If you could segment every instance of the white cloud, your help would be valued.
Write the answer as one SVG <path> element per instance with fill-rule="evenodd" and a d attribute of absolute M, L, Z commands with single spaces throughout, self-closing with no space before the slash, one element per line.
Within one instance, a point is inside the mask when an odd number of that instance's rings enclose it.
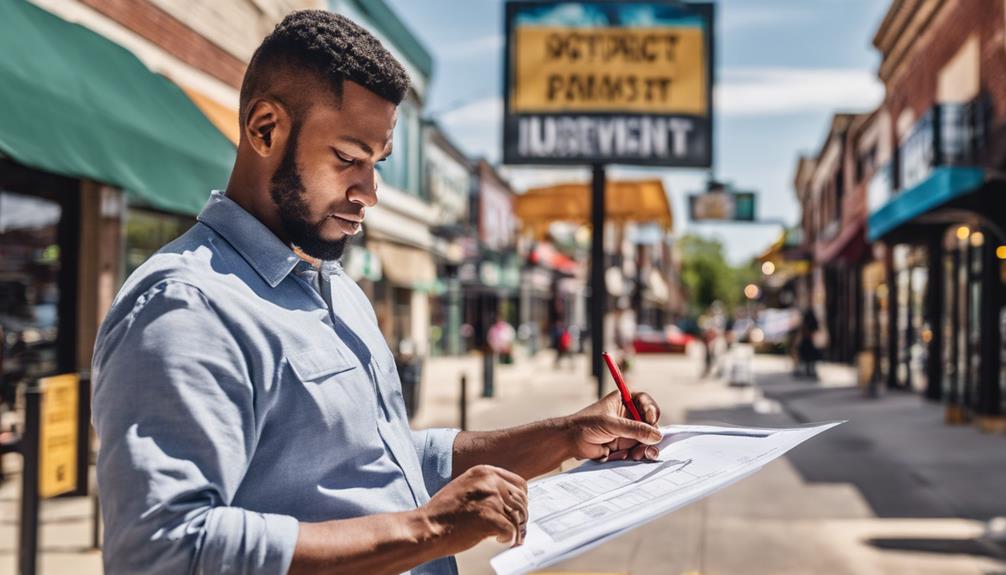
<path fill-rule="evenodd" d="M 447 61 L 456 61 L 483 58 L 501 53 L 504 45 L 504 39 L 502 34 L 490 34 L 450 45 L 438 50 L 437 53 L 438 58 Z"/>
<path fill-rule="evenodd" d="M 441 123 L 453 127 L 484 126 L 490 123 L 502 123 L 503 106 L 502 97 L 488 97 L 469 102 L 455 109 L 444 112 L 441 116 Z"/>
<path fill-rule="evenodd" d="M 742 5 L 732 3 L 723 6 L 717 17 L 721 33 L 734 32 L 746 29 L 764 30 L 770 27 L 784 25 L 793 25 L 812 18 L 815 14 L 812 10 L 794 3 L 783 8 L 777 5 L 773 6 L 767 6 L 762 3 Z"/>
<path fill-rule="evenodd" d="M 439 122 L 450 134 L 462 150 L 474 157 L 484 157 L 493 162 L 499 161 L 501 154 L 500 150 L 503 110 L 503 103 L 501 97 L 489 97 L 470 102 L 455 109 L 444 112 L 439 117 Z"/>
<path fill-rule="evenodd" d="M 882 100 L 884 92 L 883 86 L 872 71 L 852 69 L 807 68 L 736 68 L 722 70 L 715 94 L 716 111 L 729 116 L 783 115 L 816 111 L 869 109 L 879 104 Z"/>

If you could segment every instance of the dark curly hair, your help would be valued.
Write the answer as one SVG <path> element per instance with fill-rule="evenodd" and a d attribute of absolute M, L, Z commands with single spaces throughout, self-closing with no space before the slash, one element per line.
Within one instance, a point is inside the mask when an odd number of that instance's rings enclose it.
<path fill-rule="evenodd" d="M 405 98 L 411 81 L 404 68 L 375 37 L 362 27 L 344 16 L 323 10 L 301 10 L 288 14 L 263 41 L 252 57 L 245 74 L 240 93 L 241 120 L 245 120 L 249 103 L 257 96 L 270 96 L 290 107 L 295 116 L 300 114 L 309 103 L 295 101 L 304 90 L 304 81 L 320 80 L 341 104 L 343 80 L 350 80 L 397 105 Z"/>

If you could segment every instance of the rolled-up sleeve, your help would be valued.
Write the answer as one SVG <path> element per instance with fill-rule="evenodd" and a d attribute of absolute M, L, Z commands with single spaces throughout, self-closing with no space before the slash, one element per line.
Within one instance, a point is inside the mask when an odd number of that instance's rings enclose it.
<path fill-rule="evenodd" d="M 93 419 L 100 441 L 97 472 L 105 528 L 104 557 L 106 573 L 284 574 L 289 568 L 298 534 L 298 522 L 291 516 L 261 513 L 231 505 L 255 448 L 256 429 L 255 390 L 240 346 L 202 292 L 189 284 L 165 281 L 147 290 L 127 313 L 112 312 L 99 334 L 94 357 Z"/>
<path fill-rule="evenodd" d="M 422 467 L 425 486 L 429 494 L 433 495 L 451 480 L 452 476 L 453 448 L 456 437 L 460 430 L 456 429 L 438 429 L 412 431 L 413 439 Z"/>

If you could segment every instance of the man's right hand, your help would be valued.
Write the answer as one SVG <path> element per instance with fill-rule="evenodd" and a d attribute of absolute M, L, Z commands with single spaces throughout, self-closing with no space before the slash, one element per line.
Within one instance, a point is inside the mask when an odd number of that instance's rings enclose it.
<path fill-rule="evenodd" d="M 442 540 L 450 555 L 461 552 L 489 537 L 494 537 L 502 543 L 512 542 L 515 546 L 523 543 L 528 513 L 527 483 L 522 477 L 504 469 L 488 465 L 478 465 L 469 469 L 446 485 L 419 510 L 429 522 L 437 539 Z"/>

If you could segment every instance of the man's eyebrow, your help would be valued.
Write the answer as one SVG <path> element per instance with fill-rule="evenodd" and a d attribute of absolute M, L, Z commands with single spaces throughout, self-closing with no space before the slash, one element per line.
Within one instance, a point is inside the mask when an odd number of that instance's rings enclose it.
<path fill-rule="evenodd" d="M 359 139 L 352 136 L 340 136 L 339 139 L 340 140 L 353 144 L 359 147 L 368 155 L 373 155 L 374 153 L 373 148 L 365 142 Z"/>

